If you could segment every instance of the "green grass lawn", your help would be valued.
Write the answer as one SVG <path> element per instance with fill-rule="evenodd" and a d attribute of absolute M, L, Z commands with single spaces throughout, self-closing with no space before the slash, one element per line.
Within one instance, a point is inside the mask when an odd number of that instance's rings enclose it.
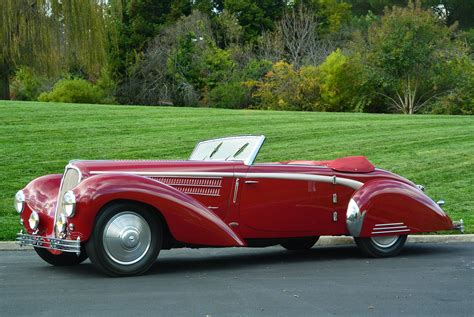
<path fill-rule="evenodd" d="M 228 110 L 199 108 L 145 107 L 102 105 L 87 105 L 0 101 L 0 240 L 12 240 L 20 228 L 18 216 L 12 206 L 12 199 L 16 191 L 22 188 L 31 180 L 39 176 L 51 173 L 61 173 L 70 159 L 186 159 L 198 140 L 216 137 L 241 134 L 263 134 L 267 136 L 267 140 L 257 160 L 264 161 L 333 159 L 337 157 L 351 155 L 365 155 L 378 167 L 403 175 L 416 183 L 425 185 L 427 194 L 435 200 L 445 199 L 445 209 L 453 219 L 463 218 L 467 225 L 467 232 L 474 233 L 474 117 L 460 116 L 359 114 L 355 113 L 323 113 Z"/>

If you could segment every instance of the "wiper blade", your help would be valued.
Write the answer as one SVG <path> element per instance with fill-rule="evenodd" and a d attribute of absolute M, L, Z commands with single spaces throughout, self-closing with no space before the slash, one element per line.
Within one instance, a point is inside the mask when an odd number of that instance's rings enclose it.
<path fill-rule="evenodd" d="M 249 144 L 248 142 L 246 143 L 241 147 L 237 150 L 237 152 L 231 157 L 235 157 L 242 153 L 244 150 Z"/>
<path fill-rule="evenodd" d="M 249 144 L 248 142 L 246 143 L 241 147 L 232 155 L 228 156 L 225 160 L 227 161 L 230 157 L 234 158 L 243 152 L 245 149 Z"/>
<path fill-rule="evenodd" d="M 222 146 L 223 142 L 222 142 L 220 143 L 219 143 L 216 147 L 211 153 L 209 156 L 209 158 L 211 158 L 217 153 L 221 146 Z"/>

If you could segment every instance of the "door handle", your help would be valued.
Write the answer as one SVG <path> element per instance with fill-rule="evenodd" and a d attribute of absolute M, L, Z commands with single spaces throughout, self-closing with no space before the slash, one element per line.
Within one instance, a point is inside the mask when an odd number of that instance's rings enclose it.
<path fill-rule="evenodd" d="M 260 182 L 258 181 L 252 180 L 248 180 L 244 182 L 246 183 L 244 184 L 257 184 Z"/>

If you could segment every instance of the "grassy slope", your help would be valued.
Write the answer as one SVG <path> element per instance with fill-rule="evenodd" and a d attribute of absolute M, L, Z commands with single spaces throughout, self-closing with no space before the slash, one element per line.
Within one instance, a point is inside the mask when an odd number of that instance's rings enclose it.
<path fill-rule="evenodd" d="M 474 200 L 472 196 L 474 187 L 474 117 L 444 116 L 414 116 L 370 114 L 249 111 L 191 108 L 144 107 L 7 102 L 1 101 L 0 109 L 0 240 L 12 239 L 19 228 L 18 217 L 12 207 L 12 197 L 17 190 L 23 187 L 33 178 L 50 173 L 60 173 L 70 159 L 168 159 L 187 158 L 197 140 L 215 137 L 239 134 L 266 134 L 267 141 L 258 157 L 258 161 L 274 161 L 294 159 L 330 159 L 347 155 L 365 155 L 378 167 L 390 170 L 426 186 L 428 195 L 435 199 L 445 199 L 445 208 L 453 219 L 463 218 L 467 223 L 468 232 L 474 233 Z"/>

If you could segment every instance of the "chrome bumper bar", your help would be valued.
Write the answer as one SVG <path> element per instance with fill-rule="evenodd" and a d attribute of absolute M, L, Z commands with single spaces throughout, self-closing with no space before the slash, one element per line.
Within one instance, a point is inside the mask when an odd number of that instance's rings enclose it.
<path fill-rule="evenodd" d="M 63 252 L 68 252 L 75 253 L 79 255 L 81 251 L 81 241 L 79 236 L 77 240 L 71 240 L 52 238 L 35 235 L 25 234 L 21 232 L 17 233 L 16 242 L 21 246 L 30 246 L 60 251 Z"/>
<path fill-rule="evenodd" d="M 460 221 L 453 221 L 453 228 L 454 230 L 458 230 L 462 233 L 464 233 L 464 223 L 463 219 L 458 220 Z"/>

